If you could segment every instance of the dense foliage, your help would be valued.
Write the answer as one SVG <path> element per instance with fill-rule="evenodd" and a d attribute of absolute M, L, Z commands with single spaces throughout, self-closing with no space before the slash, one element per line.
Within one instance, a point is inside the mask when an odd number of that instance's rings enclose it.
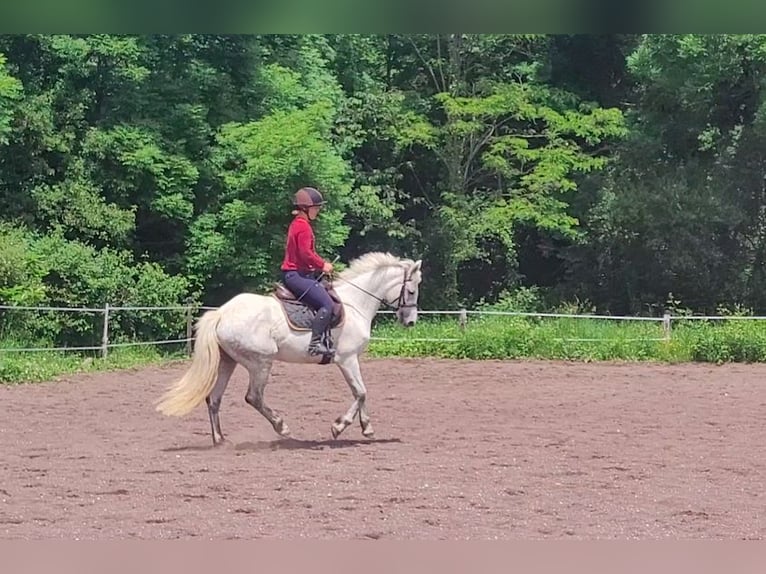
<path fill-rule="evenodd" d="M 319 187 L 331 202 L 317 228 L 320 252 L 345 259 L 379 248 L 425 259 L 424 307 L 441 308 L 503 300 L 522 288 L 533 289 L 541 307 L 579 300 L 602 312 L 658 314 L 669 302 L 703 312 L 738 305 L 765 312 L 766 206 L 766 92 L 766 37 L 754 35 L 451 35 L 164 36 L 68 35 L 0 35 L 0 305 L 176 304 L 189 297 L 214 305 L 240 290 L 264 290 L 277 275 L 292 192 L 303 184 Z M 69 334 L 89 332 L 93 326 L 71 324 Z"/>

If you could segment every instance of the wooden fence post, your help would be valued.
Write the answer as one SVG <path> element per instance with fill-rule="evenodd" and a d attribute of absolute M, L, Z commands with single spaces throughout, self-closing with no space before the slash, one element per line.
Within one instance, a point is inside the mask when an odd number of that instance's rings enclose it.
<path fill-rule="evenodd" d="M 671 341 L 671 316 L 669 312 L 665 312 L 663 316 L 663 327 L 664 337 L 665 341 Z"/>
<path fill-rule="evenodd" d="M 186 350 L 187 356 L 191 356 L 192 352 L 193 318 L 193 308 L 190 304 L 186 310 Z"/>
<path fill-rule="evenodd" d="M 102 343 L 101 352 L 102 358 L 106 359 L 108 353 L 109 331 L 109 303 L 106 303 L 104 309 L 103 329 L 102 336 Z"/>
<path fill-rule="evenodd" d="M 461 332 L 465 332 L 466 327 L 467 323 L 467 311 L 464 307 L 460 309 L 459 318 L 459 327 L 461 331 Z"/>

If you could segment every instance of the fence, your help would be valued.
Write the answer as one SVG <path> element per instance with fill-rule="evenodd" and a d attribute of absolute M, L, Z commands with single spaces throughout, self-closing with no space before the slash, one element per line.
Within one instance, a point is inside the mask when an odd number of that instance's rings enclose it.
<path fill-rule="evenodd" d="M 106 359 L 110 348 L 146 345 L 161 345 L 185 343 L 187 354 L 191 354 L 195 313 L 217 307 L 186 305 L 153 307 L 149 306 L 112 306 L 108 303 L 102 308 L 92 308 L 1 306 L 0 310 L 23 311 L 48 311 L 70 313 L 94 313 L 103 315 L 100 345 L 84 346 L 8 348 L 0 348 L 1 352 L 85 351 L 98 351 L 102 357 Z M 580 320 L 641 321 L 657 322 L 662 324 L 662 337 L 633 339 L 637 341 L 670 341 L 672 334 L 672 322 L 677 321 L 692 321 L 699 320 L 712 321 L 735 320 L 766 320 L 766 316 L 673 316 L 668 313 L 661 317 L 621 316 L 586 314 L 544 313 L 459 309 L 457 310 L 421 310 L 418 314 L 431 315 L 456 316 L 459 333 L 464 333 L 469 322 L 469 316 L 494 316 L 552 318 L 566 318 Z M 176 311 L 183 312 L 185 317 L 185 336 L 176 338 L 146 341 L 110 342 L 110 319 L 117 313 L 126 311 Z M 406 337 L 408 341 L 452 342 L 462 340 L 459 338 L 428 338 Z M 610 339 L 569 338 L 560 340 L 573 341 L 606 341 Z M 399 340 L 400 338 L 372 336 L 371 340 Z M 381 310 L 378 315 L 394 314 L 394 311 Z"/>
<path fill-rule="evenodd" d="M 492 316 L 568 318 L 579 319 L 598 319 L 632 321 L 640 321 L 663 322 L 663 338 L 643 338 L 634 340 L 655 340 L 659 341 L 670 340 L 671 324 L 673 318 L 669 313 L 660 318 L 651 317 L 580 314 L 500 311 L 484 310 L 468 310 L 464 308 L 459 310 L 449 311 L 436 310 L 432 311 L 419 311 L 419 314 L 430 315 L 457 315 L 459 329 L 462 334 L 467 327 L 469 315 Z M 459 341 L 459 338 L 408 338 L 408 340 L 419 341 L 450 342 Z M 608 339 L 569 338 L 561 340 L 574 341 L 604 341 Z M 370 337 L 374 340 L 392 340 L 392 338 L 380 337 Z M 380 311 L 379 314 L 394 313 L 394 311 Z M 725 317 L 716 317 L 713 319 L 722 319 Z"/>
<path fill-rule="evenodd" d="M 134 346 L 163 345 L 181 343 L 185 343 L 187 354 L 191 354 L 191 347 L 193 339 L 193 325 L 194 311 L 198 309 L 206 309 L 210 307 L 182 306 L 112 306 L 108 303 L 102 308 L 90 308 L 84 307 L 72 308 L 68 307 L 20 306 L 0 306 L 0 311 L 25 311 L 79 313 L 94 313 L 103 315 L 101 337 L 101 343 L 97 345 L 85 346 L 0 348 L 0 352 L 32 352 L 55 351 L 99 351 L 102 357 L 106 359 L 110 348 Z M 185 336 L 180 338 L 146 341 L 110 342 L 110 319 L 116 313 L 126 311 L 181 311 L 185 313 Z"/>

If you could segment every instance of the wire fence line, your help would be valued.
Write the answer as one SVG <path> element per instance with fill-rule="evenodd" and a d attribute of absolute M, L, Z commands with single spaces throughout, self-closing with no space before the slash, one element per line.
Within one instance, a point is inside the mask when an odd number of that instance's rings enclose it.
<path fill-rule="evenodd" d="M 106 303 L 103 308 L 88 307 L 32 306 L 16 306 L 0 305 L 0 311 L 26 311 L 103 314 L 103 327 L 100 345 L 84 346 L 40 347 L 16 347 L 0 348 L 0 353 L 62 351 L 100 351 L 101 357 L 107 357 L 110 348 L 186 343 L 186 352 L 190 355 L 194 339 L 193 332 L 193 323 L 196 314 L 202 311 L 215 310 L 220 307 L 199 305 L 145 306 L 112 306 Z M 461 335 L 465 332 L 469 316 L 499 316 L 537 318 L 563 318 L 581 320 L 639 321 L 662 323 L 663 331 L 662 337 L 619 339 L 623 341 L 667 341 L 671 339 L 672 322 L 701 320 L 706 321 L 766 320 L 766 316 L 735 315 L 731 316 L 673 315 L 666 313 L 661 317 L 561 313 L 552 313 L 470 309 L 459 309 L 455 310 L 418 310 L 419 314 L 426 315 L 457 316 L 457 325 Z M 110 342 L 110 318 L 115 313 L 137 311 L 155 312 L 160 311 L 176 311 L 185 313 L 185 336 L 168 339 L 145 341 Z M 372 336 L 370 340 L 377 341 L 448 342 L 460 342 L 463 337 L 388 337 Z M 573 338 L 556 338 L 557 341 L 607 342 L 613 339 L 593 338 Z M 388 310 L 379 310 L 378 315 L 392 315 L 396 311 Z"/>
<path fill-rule="evenodd" d="M 85 307 L 31 306 L 18 306 L 0 305 L 0 311 L 25 311 L 99 314 L 103 315 L 102 323 L 101 344 L 97 345 L 49 347 L 8 347 L 0 348 L 0 353 L 41 352 L 98 351 L 103 358 L 107 358 L 109 349 L 114 348 L 159 345 L 178 344 L 185 343 L 187 354 L 191 354 L 191 346 L 194 339 L 192 327 L 194 314 L 200 307 L 193 305 L 150 306 L 113 306 L 107 303 L 103 308 Z M 162 311 L 172 311 L 185 312 L 186 336 L 168 339 L 163 339 L 147 341 L 127 341 L 111 342 L 110 337 L 110 320 L 115 313 L 128 312 L 159 312 Z"/>

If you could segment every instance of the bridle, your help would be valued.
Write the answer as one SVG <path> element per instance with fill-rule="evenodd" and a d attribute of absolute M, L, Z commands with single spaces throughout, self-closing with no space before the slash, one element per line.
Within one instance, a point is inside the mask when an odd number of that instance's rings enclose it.
<path fill-rule="evenodd" d="M 350 281 L 338 276 L 337 278 L 363 292 L 377 300 L 382 304 L 396 311 L 409 308 L 417 308 L 417 303 L 406 303 L 405 298 L 405 291 L 407 283 L 412 280 L 411 273 L 409 277 L 406 268 L 404 271 L 404 275 L 399 295 L 394 302 L 389 302 L 384 299 L 379 297 Z"/>

